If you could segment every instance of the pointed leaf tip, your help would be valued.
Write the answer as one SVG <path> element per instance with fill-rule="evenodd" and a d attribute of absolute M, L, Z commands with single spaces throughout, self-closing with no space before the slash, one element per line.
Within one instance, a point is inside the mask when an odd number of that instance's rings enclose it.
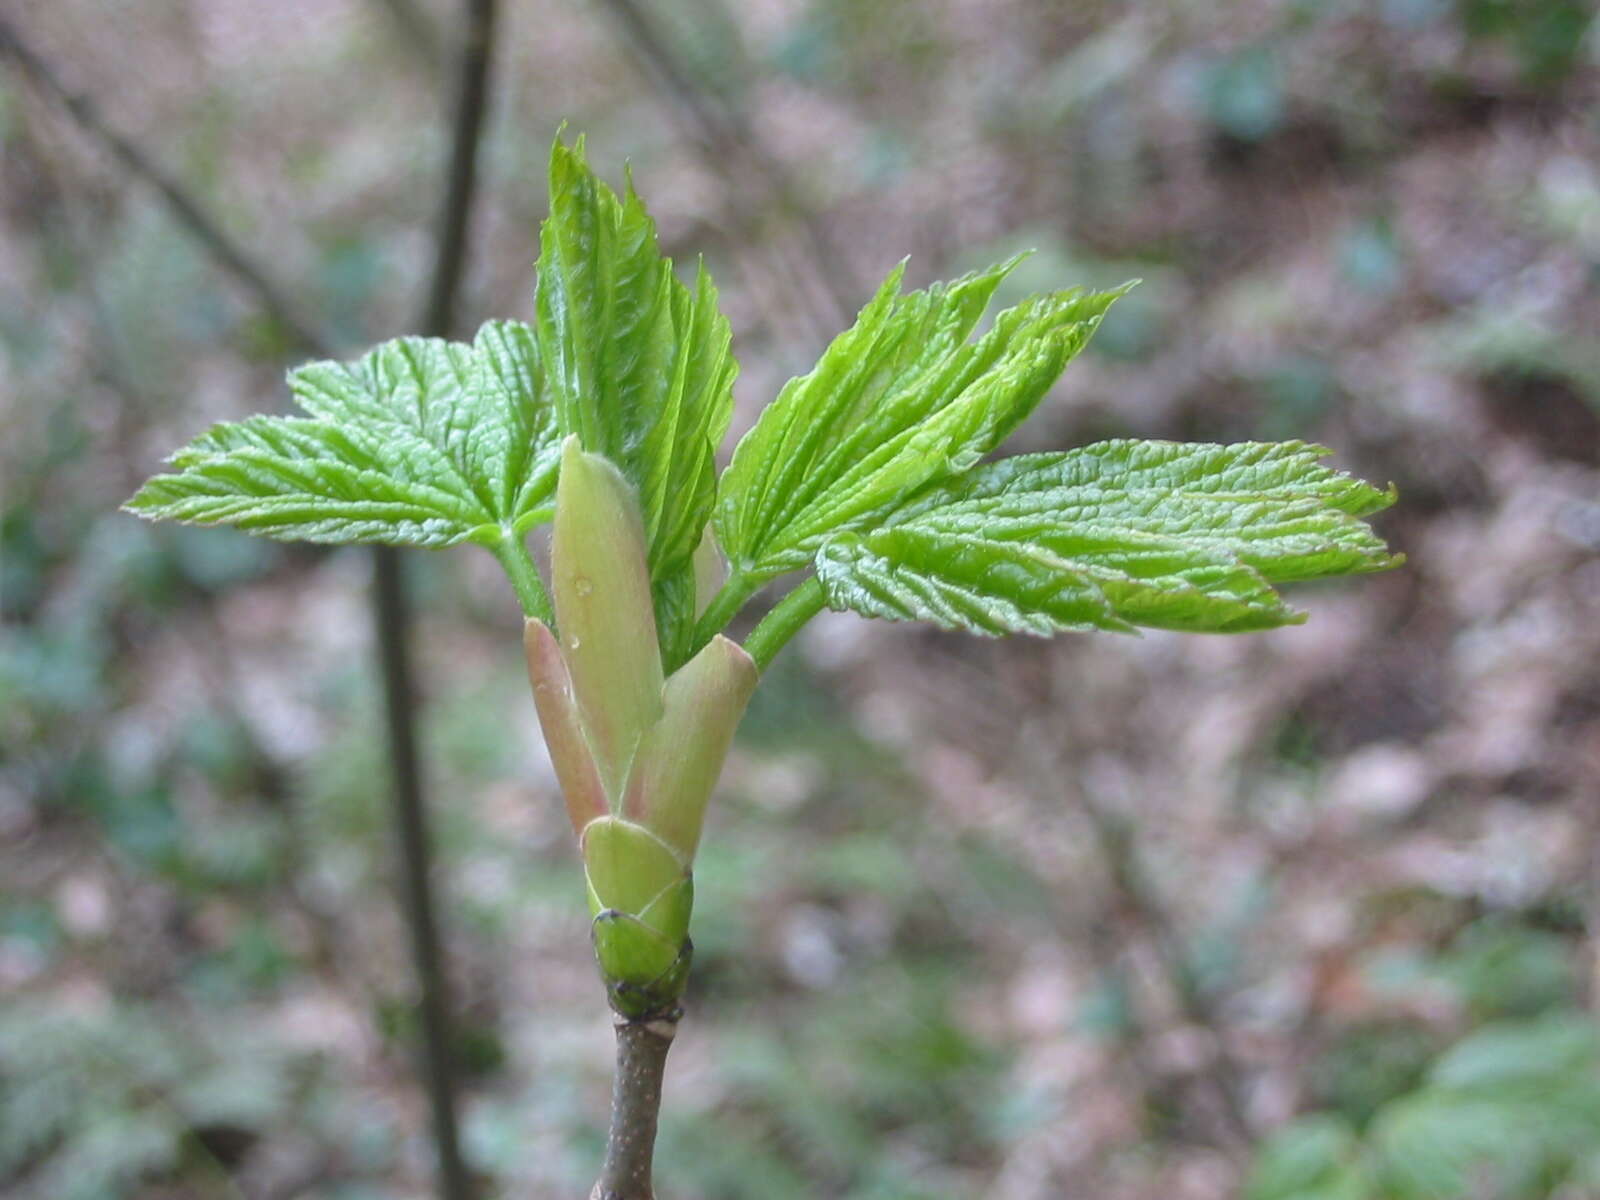
<path fill-rule="evenodd" d="M 997 446 L 1036 406 L 1070 360 L 1086 345 L 1108 308 L 1125 289 L 1090 293 L 1078 289 L 1034 297 L 999 314 L 989 332 L 973 337 L 995 290 L 1020 259 L 918 291 L 900 293 L 903 266 L 895 268 L 849 329 L 833 341 L 810 374 L 790 381 L 739 444 L 719 486 L 717 533 L 730 558 L 761 579 L 803 566 L 830 534 L 863 527 L 885 509 L 937 480 L 968 469 Z"/>

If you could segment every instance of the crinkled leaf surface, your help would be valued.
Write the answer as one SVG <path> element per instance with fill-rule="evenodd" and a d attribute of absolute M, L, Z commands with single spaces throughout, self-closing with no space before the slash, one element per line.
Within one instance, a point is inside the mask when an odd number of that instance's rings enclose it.
<path fill-rule="evenodd" d="M 904 498 L 928 483 L 968 469 L 1002 440 L 1033 410 L 1066 365 L 1085 346 L 1109 306 L 1132 285 L 1097 294 L 1074 290 L 1038 296 L 1000 314 L 988 334 L 970 339 L 999 282 L 1014 265 L 1013 261 L 920 291 L 900 293 L 903 266 L 894 270 L 851 328 L 834 340 L 810 374 L 790 381 L 740 443 L 720 484 L 716 516 L 718 536 L 735 569 L 758 579 L 804 565 L 821 540 Z"/>
<path fill-rule="evenodd" d="M 555 420 L 544 398 L 537 344 L 531 328 L 516 321 L 486 323 L 472 344 L 420 338 L 390 340 L 352 363 L 312 362 L 289 373 L 291 392 L 308 417 L 259 417 L 217 425 L 172 457 L 174 472 L 152 478 L 126 506 L 141 516 L 203 524 L 228 524 L 279 539 L 339 543 L 368 542 L 437 547 L 470 540 L 492 545 L 549 517 L 559 452 Z"/>
<path fill-rule="evenodd" d="M 1062 453 L 1019 456 L 978 468 L 966 476 L 925 489 L 870 530 L 833 536 L 817 552 L 816 568 L 831 607 L 889 619 L 914 619 L 983 634 L 1147 627 L 1203 632 L 1231 632 L 1270 628 L 1304 619 L 1280 599 L 1272 585 L 1314 577 L 1384 569 L 1399 562 L 1360 518 L 1390 504 L 1394 496 L 1318 463 L 1327 450 L 1297 442 L 1219 445 L 1120 440 Z"/>
<path fill-rule="evenodd" d="M 577 434 L 584 449 L 610 458 L 637 489 L 649 544 L 652 579 L 663 580 L 686 569 L 708 521 L 715 492 L 714 454 L 731 418 L 733 381 L 737 373 L 728 322 L 718 309 L 716 291 L 702 263 L 692 289 L 680 282 L 659 249 L 655 225 L 631 184 L 621 199 L 588 168 L 581 138 L 573 148 L 557 142 L 550 161 L 550 215 L 542 227 L 536 303 L 538 336 L 562 433 Z"/>

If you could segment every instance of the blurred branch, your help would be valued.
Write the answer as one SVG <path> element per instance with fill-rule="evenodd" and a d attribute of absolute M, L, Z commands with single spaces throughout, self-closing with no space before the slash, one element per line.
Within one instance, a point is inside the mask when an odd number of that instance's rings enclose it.
<path fill-rule="evenodd" d="M 763 146 L 740 109 L 697 79 L 695 73 L 686 66 L 668 34 L 658 26 L 647 8 L 634 0 L 601 0 L 601 5 L 614 21 L 647 75 L 672 104 L 671 112 L 706 164 L 721 177 L 735 199 L 736 216 L 746 231 L 753 229 L 760 207 L 770 201 L 797 226 L 803 246 L 799 254 L 785 253 L 785 268 L 817 334 L 827 339 L 845 325 L 853 309 L 848 296 L 853 280 L 828 232 L 801 197 L 801 190 L 785 165 Z"/>
<path fill-rule="evenodd" d="M 385 691 L 387 725 L 403 863 L 405 905 L 422 995 L 425 1071 L 439 1157 L 440 1191 L 445 1200 L 464 1200 L 471 1195 L 456 1128 L 448 997 L 429 877 L 428 832 L 417 743 L 414 696 L 406 634 L 409 620 L 399 563 L 392 549 L 379 546 L 374 553 L 374 619 Z M 134 143 L 109 126 L 91 100 L 70 90 L 55 71 L 7 20 L 0 18 L 0 52 L 14 59 L 29 78 L 58 99 L 83 130 L 107 148 L 128 173 L 155 188 L 178 221 L 305 351 L 321 357 L 333 357 L 329 342 L 298 318 L 283 292 L 183 186 Z M 476 157 L 485 107 L 494 0 L 470 0 L 458 66 L 453 137 L 437 230 L 438 252 L 423 319 L 425 332 L 445 334 L 453 323 L 475 182 Z"/>
<path fill-rule="evenodd" d="M 477 162 L 487 106 L 492 43 L 496 12 L 496 0 L 465 0 L 466 16 L 459 47 L 456 69 L 452 136 L 446 168 L 446 184 L 435 226 L 436 258 L 427 301 L 419 324 L 423 335 L 449 337 L 454 332 L 457 298 L 465 266 L 467 238 L 477 183 Z"/>
<path fill-rule="evenodd" d="M 420 984 L 425 1068 L 437 1152 L 440 1195 L 446 1200 L 466 1200 L 473 1192 L 460 1151 L 456 1112 L 451 1003 L 430 878 L 431 842 L 416 739 L 415 704 L 406 635 L 410 624 L 399 556 L 394 547 L 374 547 L 375 610 L 380 642 L 406 908 L 414 961 Z M 477 180 L 477 158 L 484 128 L 496 7 L 495 0 L 466 0 L 455 73 L 451 137 L 443 193 L 435 226 L 436 256 L 419 330 L 426 336 L 448 337 L 453 333 Z"/>
<path fill-rule="evenodd" d="M 449 994 L 431 884 L 431 844 L 416 736 L 415 697 L 407 636 L 410 618 L 400 560 L 392 547 L 374 547 L 373 595 L 402 872 L 403 899 L 420 993 L 419 1008 L 423 1038 L 422 1063 L 438 1157 L 439 1194 L 445 1200 L 466 1200 L 471 1194 L 459 1148 Z"/>
<path fill-rule="evenodd" d="M 254 296 L 260 308 L 287 332 L 293 341 L 313 355 L 330 358 L 329 344 L 298 316 L 284 293 L 260 265 L 243 250 L 177 180 L 134 143 L 110 126 L 91 99 L 73 91 L 6 18 L 0 15 L 0 54 L 12 58 L 27 77 L 56 98 L 85 132 L 106 148 L 127 172 L 157 190 L 174 215 L 234 280 Z"/>
<path fill-rule="evenodd" d="M 1032 785 L 1039 792 L 1068 798 L 1087 819 L 1111 889 L 1108 917 L 1120 917 L 1123 930 L 1115 936 L 1096 933 L 1089 942 L 1108 974 L 1118 970 L 1117 960 L 1137 938 L 1147 944 L 1154 968 L 1172 995 L 1183 1020 L 1206 1034 L 1211 1054 L 1197 1069 L 1196 1077 L 1206 1095 L 1219 1149 L 1242 1161 L 1256 1140 L 1244 1099 L 1244 1073 L 1226 1043 L 1224 1019 L 1194 969 L 1178 927 L 1142 862 L 1136 823 L 1106 806 L 1091 788 L 1077 783 L 1076 764 L 1069 761 L 1071 748 L 1060 743 L 1058 724 L 1047 727 L 1026 731 L 1022 744 Z M 1064 686 L 1062 674 L 1054 671 L 1045 686 L 1048 697 L 1046 711 L 1059 713 L 1071 709 L 1076 695 Z M 1129 1039 L 1132 1063 L 1141 1080 L 1153 1079 L 1157 1073 L 1136 1027 Z M 988 699 L 995 711 L 1006 710 L 998 693 Z M 988 680 L 977 680 L 973 686 L 986 687 Z"/>

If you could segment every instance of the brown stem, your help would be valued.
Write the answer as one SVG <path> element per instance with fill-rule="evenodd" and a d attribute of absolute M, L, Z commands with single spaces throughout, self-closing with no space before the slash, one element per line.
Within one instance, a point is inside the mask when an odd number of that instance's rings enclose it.
<path fill-rule="evenodd" d="M 677 1018 L 642 1021 L 619 1020 L 615 1025 L 617 1050 L 610 1129 L 603 1168 L 589 1200 L 655 1200 L 652 1182 L 652 1163 L 666 1059 L 677 1028 Z"/>

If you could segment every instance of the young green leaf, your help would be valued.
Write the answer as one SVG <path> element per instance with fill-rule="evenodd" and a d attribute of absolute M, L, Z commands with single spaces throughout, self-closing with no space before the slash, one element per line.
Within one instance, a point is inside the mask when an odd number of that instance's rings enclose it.
<path fill-rule="evenodd" d="M 637 489 L 647 536 L 652 580 L 662 581 L 686 570 L 707 523 L 715 492 L 714 452 L 729 424 L 737 365 L 730 352 L 731 328 L 718 310 L 716 290 L 701 263 L 692 290 L 676 279 L 670 259 L 661 257 L 654 222 L 630 185 L 621 199 L 589 169 L 581 138 L 571 149 L 557 141 L 550 162 L 550 215 L 542 227 L 536 303 L 538 336 L 548 372 L 550 392 L 563 432 L 577 434 L 584 450 L 609 457 Z"/>
<path fill-rule="evenodd" d="M 970 337 L 998 284 L 1017 260 L 916 292 L 900 294 L 903 267 L 893 271 L 852 328 L 835 339 L 810 375 L 791 380 L 738 446 L 719 487 L 717 533 L 737 573 L 761 579 L 804 565 L 823 538 L 893 504 L 930 482 L 966 470 L 991 450 L 1027 416 L 1094 332 L 1108 307 L 1132 285 L 1097 294 L 1073 290 L 1033 298 L 1000 314 L 990 332 L 973 342 Z"/>
<path fill-rule="evenodd" d="M 217 425 L 172 457 L 176 472 L 152 478 L 125 507 L 141 516 L 203 524 L 228 524 L 279 539 L 340 543 L 369 542 L 436 547 L 472 540 L 491 546 L 549 517 L 559 451 L 553 415 L 544 400 L 537 346 L 529 326 L 498 320 L 485 325 L 472 344 L 409 337 L 386 342 L 354 363 L 314 362 L 290 372 L 290 388 L 308 418 L 256 417 Z"/>
<path fill-rule="evenodd" d="M 889 619 L 914 619 L 984 634 L 1149 627 L 1200 632 L 1234 632 L 1270 628 L 1304 619 L 1280 599 L 1271 585 L 1320 576 L 1379 570 L 1399 562 L 1360 518 L 1392 503 L 1393 495 L 1317 463 L 1326 450 L 1298 442 L 1225 446 L 1125 440 L 1106 442 L 1063 453 L 1017 456 L 924 490 L 870 530 L 831 537 L 818 550 L 815 566 L 831 607 Z"/>
<path fill-rule="evenodd" d="M 1093 578 L 1073 564 L 1032 545 L 920 536 L 917 531 L 888 530 L 864 536 L 849 531 L 828 539 L 816 554 L 816 569 L 830 608 L 890 620 L 927 620 L 942 628 L 995 636 L 1018 631 L 1046 636 L 1059 631 L 1101 628 L 1129 631 L 1129 625 L 1115 617 L 1111 604 Z"/>

